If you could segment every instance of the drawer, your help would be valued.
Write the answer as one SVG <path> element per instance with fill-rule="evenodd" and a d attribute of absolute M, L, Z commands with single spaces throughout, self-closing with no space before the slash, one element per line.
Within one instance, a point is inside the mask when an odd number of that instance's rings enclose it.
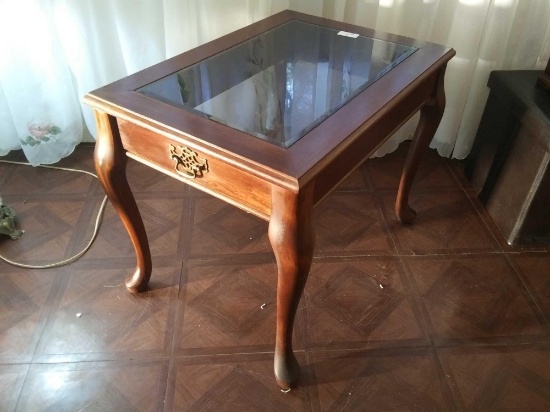
<path fill-rule="evenodd" d="M 151 167 L 249 212 L 269 221 L 271 210 L 271 184 L 217 157 L 207 154 L 194 146 L 188 145 L 179 139 L 174 139 L 139 126 L 125 120 L 117 119 L 122 142 L 128 156 Z"/>

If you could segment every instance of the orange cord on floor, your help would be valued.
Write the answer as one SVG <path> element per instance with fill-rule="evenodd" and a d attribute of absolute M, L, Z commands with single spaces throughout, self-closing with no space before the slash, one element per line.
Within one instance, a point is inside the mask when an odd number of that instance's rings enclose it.
<path fill-rule="evenodd" d="M 44 265 L 30 265 L 13 261 L 0 254 L 0 259 L 11 265 L 23 268 L 32 269 L 45 269 L 63 266 L 71 263 L 77 260 L 85 254 L 90 248 L 97 237 L 108 198 L 105 196 L 99 209 L 95 224 L 94 231 L 90 240 L 83 250 L 71 257 L 62 261 Z M 39 167 L 60 170 L 82 173 L 90 175 L 97 178 L 95 174 L 84 170 L 52 166 L 40 165 L 36 167 Z M 0 163 L 5 163 L 28 166 L 32 166 L 31 164 L 24 162 L 9 161 L 5 160 L 0 160 Z"/>

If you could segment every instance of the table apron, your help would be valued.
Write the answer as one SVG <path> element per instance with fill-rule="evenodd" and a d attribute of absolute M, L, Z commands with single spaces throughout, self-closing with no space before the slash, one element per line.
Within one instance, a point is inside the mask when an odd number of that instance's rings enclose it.
<path fill-rule="evenodd" d="M 180 150 L 186 147 L 181 142 L 121 119 L 117 119 L 122 143 L 129 157 L 134 159 L 187 184 L 221 199 L 263 219 L 268 220 L 271 213 L 271 184 L 220 159 L 205 155 L 199 150 L 191 149 L 196 155 L 195 157 L 199 163 L 206 160 L 207 170 L 202 171 L 194 178 L 187 177 L 185 173 L 177 173 L 176 168 L 176 162 L 173 158 L 171 152 L 172 147 Z"/>
<path fill-rule="evenodd" d="M 421 109 L 421 107 L 432 99 L 437 76 L 437 72 L 414 87 L 405 90 L 378 113 L 368 120 L 343 142 L 334 152 L 330 159 L 326 159 L 323 167 L 318 169 L 315 178 L 315 184 L 314 203 L 316 204 L 320 202 L 383 144 L 408 120 Z"/>

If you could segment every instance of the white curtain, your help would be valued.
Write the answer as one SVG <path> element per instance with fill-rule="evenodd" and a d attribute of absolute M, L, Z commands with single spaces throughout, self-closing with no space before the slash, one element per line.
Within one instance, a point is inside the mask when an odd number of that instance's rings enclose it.
<path fill-rule="evenodd" d="M 441 156 L 464 159 L 470 151 L 489 91 L 486 85 L 491 70 L 510 70 L 515 69 L 532 70 L 544 68 L 550 56 L 550 0 L 544 0 L 321 0 L 317 1 L 303 0 L 291 0 L 291 9 L 435 43 L 452 47 L 458 52 L 448 65 L 445 82 L 447 104 L 444 116 L 431 146 L 437 149 Z M 414 131 L 418 117 L 413 117 L 376 155 L 382 155 L 396 148 L 399 142 L 409 137 Z"/>
<path fill-rule="evenodd" d="M 432 146 L 437 148 L 441 155 L 463 158 L 468 154 L 478 125 L 488 92 L 485 85 L 490 71 L 497 69 L 535 69 L 544 67 L 550 54 L 550 1 L 544 0 L 195 0 L 0 0 L 0 144 L 0 155 L 6 155 L 10 150 L 22 148 L 28 160 L 33 164 L 52 163 L 69 154 L 82 139 L 93 138 L 95 129 L 91 110 L 80 103 L 83 95 L 89 91 L 189 49 L 288 8 L 450 46 L 457 50 L 457 55 L 449 64 L 446 80 L 447 110 Z M 414 131 L 413 118 L 379 154 L 389 151 Z"/>
<path fill-rule="evenodd" d="M 71 153 L 76 145 L 84 138 L 96 135 L 92 111 L 81 103 L 82 97 L 89 91 L 278 12 L 289 8 L 288 0 L 105 0 L 0 0 L 0 109 L 0 155 L 6 155 L 10 150 L 22 148 L 28 160 L 34 165 L 54 163 Z"/>

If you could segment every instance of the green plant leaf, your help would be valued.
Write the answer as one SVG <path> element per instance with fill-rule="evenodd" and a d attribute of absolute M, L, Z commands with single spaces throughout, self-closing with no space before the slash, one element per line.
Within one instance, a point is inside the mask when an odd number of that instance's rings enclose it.
<path fill-rule="evenodd" d="M 189 99 L 190 93 L 188 90 L 184 90 L 182 89 L 181 91 L 182 99 L 184 103 L 187 103 Z"/>
<path fill-rule="evenodd" d="M 42 137 L 41 141 L 46 142 L 50 141 L 50 138 L 46 136 L 45 136 L 43 137 Z"/>
<path fill-rule="evenodd" d="M 57 126 L 52 126 L 49 131 L 50 134 L 56 135 L 62 133 L 62 130 Z"/>
<path fill-rule="evenodd" d="M 180 74 L 178 74 L 177 77 L 177 79 L 179 86 L 182 90 L 186 88 L 185 87 L 186 85 L 182 75 Z"/>

